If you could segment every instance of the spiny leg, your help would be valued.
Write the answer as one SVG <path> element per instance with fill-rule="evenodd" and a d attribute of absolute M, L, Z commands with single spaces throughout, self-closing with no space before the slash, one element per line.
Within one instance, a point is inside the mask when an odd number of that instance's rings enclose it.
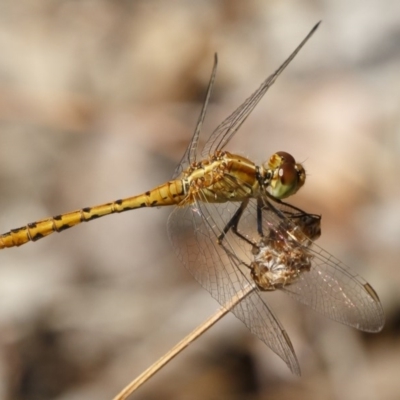
<path fill-rule="evenodd" d="M 229 221 L 224 228 L 222 232 L 218 237 L 217 240 L 218 244 L 222 245 L 222 242 L 229 230 L 230 230 L 240 238 L 248 243 L 253 246 L 255 246 L 255 244 L 239 232 L 238 231 L 237 227 L 241 217 L 244 211 L 248 204 L 249 200 L 245 199 L 241 204 L 233 216 Z"/>
<path fill-rule="evenodd" d="M 259 196 L 257 199 L 256 213 L 257 219 L 257 231 L 260 237 L 259 243 L 263 241 L 261 240 L 265 237 L 263 229 L 263 218 L 262 214 L 263 210 L 267 209 L 278 212 L 278 216 L 282 218 L 283 214 L 270 203 L 266 199 Z M 246 205 L 242 208 L 243 203 L 232 219 L 224 230 L 224 234 L 226 234 L 228 225 L 234 220 L 231 227 L 233 232 L 240 237 L 249 243 L 253 246 L 253 252 L 256 252 L 256 249 L 260 249 L 260 244 L 253 243 L 242 235 L 238 230 L 238 226 L 240 218 L 244 210 L 248 203 L 247 201 Z M 278 199 L 279 204 L 283 204 L 289 208 L 292 208 L 301 212 L 301 210 L 295 207 L 283 202 Z M 237 217 L 238 212 L 241 211 Z"/>
<path fill-rule="evenodd" d="M 283 220 L 285 216 L 290 218 L 294 216 L 295 214 L 290 211 L 281 210 L 272 205 L 269 201 L 264 200 L 267 204 L 263 204 L 263 200 L 264 199 L 258 198 L 258 202 L 260 202 L 260 207 L 263 208 L 268 208 L 273 211 Z M 266 193 L 267 197 L 274 201 L 274 202 L 291 210 L 295 210 L 296 211 L 301 215 L 307 214 L 301 209 L 293 205 L 283 201 L 281 199 L 273 197 L 272 195 L 267 192 Z"/>
<path fill-rule="evenodd" d="M 264 206 L 260 197 L 258 197 L 257 200 L 257 230 L 261 238 L 265 237 L 264 236 L 262 226 L 262 210 Z"/>
<path fill-rule="evenodd" d="M 224 228 L 222 232 L 218 237 L 217 241 L 219 245 L 221 245 L 230 255 L 230 253 L 223 244 L 223 240 L 230 229 L 237 236 L 252 246 L 254 255 L 259 251 L 260 245 L 250 240 L 238 231 L 238 225 L 243 213 L 249 202 L 249 199 L 243 201 L 238 209 L 233 216 L 229 221 Z M 264 206 L 260 197 L 257 200 L 257 230 L 261 240 L 264 236 L 262 228 L 262 209 Z M 242 264 L 249 268 L 249 266 L 241 261 Z"/>
<path fill-rule="evenodd" d="M 273 200 L 281 205 L 285 206 L 290 209 L 298 212 L 298 214 L 292 214 L 288 211 L 282 211 L 273 206 L 271 203 L 264 198 L 258 196 L 257 201 L 257 206 L 256 210 L 257 220 L 257 231 L 260 236 L 260 239 L 264 238 L 263 226 L 262 225 L 263 220 L 262 215 L 262 211 L 267 208 L 272 211 L 276 213 L 276 215 L 282 219 L 286 217 L 293 219 L 305 215 L 304 211 L 292 205 L 282 201 L 278 199 L 273 198 Z M 249 198 L 248 200 L 243 201 L 238 209 L 233 216 L 229 221 L 224 228 L 222 232 L 218 237 L 218 243 L 221 244 L 224 238 L 228 232 L 230 230 L 239 237 L 251 245 L 255 248 L 260 247 L 258 245 L 247 238 L 239 232 L 238 227 L 241 216 L 242 217 L 243 213 L 249 202 Z"/>

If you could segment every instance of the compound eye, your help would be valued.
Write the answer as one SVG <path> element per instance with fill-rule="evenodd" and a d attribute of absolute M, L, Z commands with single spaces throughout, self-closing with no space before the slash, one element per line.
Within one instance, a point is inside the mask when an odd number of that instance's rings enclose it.
<path fill-rule="evenodd" d="M 303 179 L 300 179 L 299 172 L 295 164 L 289 163 L 284 163 L 278 170 L 277 182 L 276 184 L 275 191 L 277 192 L 276 197 L 282 199 L 292 195 L 296 193 L 304 183 L 305 174 Z"/>
<path fill-rule="evenodd" d="M 295 164 L 295 167 L 298 178 L 298 189 L 304 185 L 306 178 L 306 172 L 303 166 L 299 163 Z"/>
<path fill-rule="evenodd" d="M 268 164 L 269 170 L 273 172 L 273 176 L 267 187 L 269 193 L 276 198 L 281 199 L 285 198 L 294 194 L 302 187 L 305 182 L 306 174 L 302 165 L 295 162 L 295 159 L 289 154 L 285 152 L 276 152 L 269 160 Z"/>
<path fill-rule="evenodd" d="M 291 187 L 296 185 L 298 180 L 298 174 L 294 165 L 288 163 L 284 163 L 278 170 L 278 174 L 280 182 L 283 186 L 286 186 Z"/>
<path fill-rule="evenodd" d="M 295 165 L 295 160 L 292 155 L 286 152 L 280 151 L 275 153 L 269 159 L 267 168 L 272 169 L 276 169 L 284 164 L 290 164 Z"/>

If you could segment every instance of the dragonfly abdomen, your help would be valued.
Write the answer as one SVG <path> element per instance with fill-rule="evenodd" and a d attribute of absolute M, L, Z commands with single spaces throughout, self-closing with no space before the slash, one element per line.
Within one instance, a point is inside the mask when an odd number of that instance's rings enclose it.
<path fill-rule="evenodd" d="M 59 215 L 30 223 L 22 227 L 10 230 L 10 231 L 0 235 L 0 249 L 22 245 L 30 241 L 36 241 L 49 235 L 54 232 L 60 232 L 84 222 L 88 222 L 95 219 L 108 215 L 145 207 L 152 207 L 165 206 L 179 204 L 185 196 L 183 188 L 183 184 L 181 180 L 177 180 L 168 182 L 140 195 L 118 200 L 108 203 L 92 207 L 86 207 L 82 209 Z"/>

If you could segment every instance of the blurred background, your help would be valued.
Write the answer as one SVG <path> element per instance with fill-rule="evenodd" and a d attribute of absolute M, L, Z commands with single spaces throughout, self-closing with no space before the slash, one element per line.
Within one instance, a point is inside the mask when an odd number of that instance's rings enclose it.
<path fill-rule="evenodd" d="M 277 150 L 287 150 L 306 166 L 308 183 L 291 202 L 307 211 L 322 214 L 322 236 L 318 243 L 367 279 L 380 296 L 388 321 L 380 334 L 365 334 L 331 321 L 277 293 L 265 297 L 289 333 L 302 369 L 302 378 L 293 377 L 285 364 L 235 318 L 229 314 L 134 394 L 136 399 L 353 399 L 399 399 L 400 385 L 400 274 L 399 270 L 400 218 L 400 2 L 393 0 L 360 2 L 356 0 L 295 1 L 105 1 L 4 1 L 0 5 L 0 232 L 4 232 L 41 218 L 141 193 L 169 179 L 192 134 L 209 79 L 215 51 L 219 56 L 217 79 L 204 131 L 209 133 L 285 60 L 318 20 L 324 22 L 258 106 L 227 148 L 261 163 Z M 0 399 L 111 399 L 129 382 L 218 308 L 217 304 L 176 260 L 165 230 L 169 209 L 144 209 L 96 220 L 38 242 L 0 252 Z"/>

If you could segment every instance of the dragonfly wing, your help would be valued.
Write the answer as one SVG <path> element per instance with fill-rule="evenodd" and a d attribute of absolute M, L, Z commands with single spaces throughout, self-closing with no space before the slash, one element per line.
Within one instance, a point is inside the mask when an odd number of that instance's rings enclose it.
<path fill-rule="evenodd" d="M 316 311 L 336 321 L 356 328 L 363 331 L 372 332 L 377 332 L 381 330 L 384 324 L 384 314 L 379 298 L 371 286 L 362 278 L 326 251 L 314 243 L 310 247 L 301 243 L 290 236 L 290 245 L 294 249 L 303 250 L 311 262 L 310 271 L 303 271 L 297 279 L 289 285 L 285 286 L 282 290 L 298 301 L 310 307 Z M 273 231 L 276 238 L 288 238 L 288 231 L 292 232 L 297 228 L 291 215 L 298 215 L 297 209 L 292 210 L 285 205 L 276 204 L 277 213 L 271 209 L 271 203 L 265 200 L 265 206 L 262 213 L 263 217 L 262 223 L 264 232 Z"/>
<path fill-rule="evenodd" d="M 215 79 L 217 67 L 218 59 L 217 54 L 215 54 L 214 59 L 214 63 L 210 79 L 205 98 L 200 115 L 197 122 L 196 127 L 191 140 L 180 162 L 176 168 L 173 175 L 172 179 L 176 178 L 191 164 L 196 161 L 197 148 L 199 137 L 211 95 L 213 86 Z"/>
<path fill-rule="evenodd" d="M 253 334 L 254 334 L 268 346 L 278 355 L 282 358 L 294 374 L 300 375 L 300 368 L 293 346 L 287 333 L 275 315 L 261 297 L 257 289 L 251 293 L 232 309 L 233 314 L 243 322 Z"/>
<path fill-rule="evenodd" d="M 334 320 L 367 332 L 379 332 L 384 326 L 384 314 L 379 298 L 371 286 L 362 278 L 320 247 L 314 244 L 308 251 L 312 254 L 312 265 L 310 271 L 303 272 L 297 281 L 283 289 L 287 293 L 298 301 L 309 306 L 316 311 Z"/>
<path fill-rule="evenodd" d="M 232 138 L 268 90 L 274 83 L 278 77 L 293 59 L 312 35 L 320 24 L 318 22 L 309 33 L 282 65 L 271 75 L 267 78 L 255 92 L 214 130 L 204 147 L 201 153 L 202 157 L 206 157 L 210 154 L 214 154 L 215 151 L 223 149 Z"/>
<path fill-rule="evenodd" d="M 217 243 L 217 237 L 238 208 L 238 204 L 228 203 L 210 205 L 198 202 L 189 207 L 177 207 L 171 214 L 168 221 L 168 229 L 169 235 L 178 257 L 195 278 L 220 304 L 224 305 L 239 292 L 255 284 L 250 282 L 248 268 L 243 265 L 242 255 L 250 256 L 251 246 L 229 232 L 223 241 L 223 247 Z M 256 335 L 284 360 L 291 370 L 296 374 L 300 374 L 300 368 L 293 347 L 287 334 L 277 319 L 260 296 L 257 288 L 230 310 Z"/>

